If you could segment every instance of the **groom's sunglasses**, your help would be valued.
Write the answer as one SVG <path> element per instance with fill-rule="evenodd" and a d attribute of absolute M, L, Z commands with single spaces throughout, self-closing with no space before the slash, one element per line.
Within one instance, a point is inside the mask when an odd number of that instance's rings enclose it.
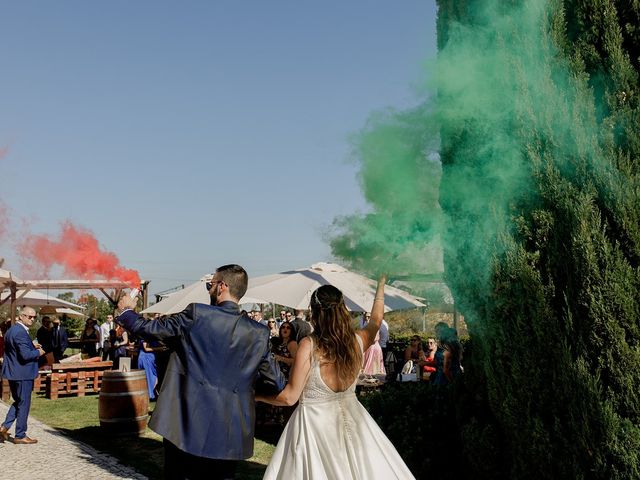
<path fill-rule="evenodd" d="M 224 281 L 220 280 L 219 280 L 215 282 L 206 282 L 205 284 L 207 291 L 210 291 L 213 286 L 221 283 L 223 284 L 227 284 Z"/>

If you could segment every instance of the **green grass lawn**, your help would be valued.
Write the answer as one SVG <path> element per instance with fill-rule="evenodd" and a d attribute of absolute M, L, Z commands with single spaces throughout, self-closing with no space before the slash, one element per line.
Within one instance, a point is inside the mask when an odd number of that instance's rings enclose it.
<path fill-rule="evenodd" d="M 100 451 L 107 453 L 152 479 L 162 479 L 163 455 L 162 438 L 148 429 L 139 437 L 106 437 L 100 427 L 98 415 L 98 396 L 72 397 L 49 400 L 34 393 L 30 412 L 32 416 L 46 424 L 63 432 L 72 438 L 88 444 Z M 254 443 L 254 457 L 238 463 L 237 478 L 250 480 L 261 479 L 268 463 L 275 449 L 279 431 L 260 431 Z M 151 403 L 151 410 L 156 404 Z"/>

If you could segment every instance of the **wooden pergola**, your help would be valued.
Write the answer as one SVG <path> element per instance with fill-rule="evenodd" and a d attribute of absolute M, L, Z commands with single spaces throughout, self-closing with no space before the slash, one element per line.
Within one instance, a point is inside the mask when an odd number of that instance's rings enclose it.
<path fill-rule="evenodd" d="M 0 282 L 4 290 L 9 289 L 10 295 L 5 299 L 0 301 L 0 305 L 10 301 L 11 319 L 12 323 L 15 323 L 15 317 L 16 307 L 20 299 L 26 293 L 31 290 L 98 290 L 104 294 L 115 309 L 124 289 L 131 288 L 131 285 L 119 280 L 21 280 L 10 275 Z M 142 296 L 143 308 L 147 308 L 148 296 L 147 289 L 149 281 L 142 281 L 140 287 Z M 18 296 L 18 290 L 21 290 L 21 296 Z"/>

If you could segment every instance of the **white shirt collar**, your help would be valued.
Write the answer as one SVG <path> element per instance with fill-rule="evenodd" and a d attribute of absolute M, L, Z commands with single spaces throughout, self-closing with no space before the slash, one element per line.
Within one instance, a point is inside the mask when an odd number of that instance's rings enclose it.
<path fill-rule="evenodd" d="M 20 325 L 28 332 L 29 332 L 29 328 L 20 321 L 18 320 L 16 323 Z"/>

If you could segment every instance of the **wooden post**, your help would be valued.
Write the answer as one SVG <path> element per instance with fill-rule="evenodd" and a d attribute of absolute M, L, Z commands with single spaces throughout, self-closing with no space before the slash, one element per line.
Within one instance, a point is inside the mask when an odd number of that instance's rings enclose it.
<path fill-rule="evenodd" d="M 16 296 L 17 290 L 16 283 L 12 282 L 10 287 L 11 297 L 10 305 L 11 319 L 11 325 L 15 325 L 16 319 Z"/>
<path fill-rule="evenodd" d="M 78 372 L 77 385 L 78 397 L 84 397 L 85 395 L 86 383 L 86 372 L 84 371 L 80 371 Z"/>
<path fill-rule="evenodd" d="M 144 281 L 141 283 L 142 299 L 142 308 L 143 310 L 147 308 L 148 306 L 148 287 L 149 281 Z"/>
<path fill-rule="evenodd" d="M 59 374 L 54 372 L 47 379 L 47 387 L 46 398 L 54 400 L 58 398 L 58 380 Z"/>
<path fill-rule="evenodd" d="M 10 389 L 8 379 L 4 378 L 2 378 L 1 383 L 1 397 L 2 401 L 7 402 L 9 402 L 11 397 Z"/>
<path fill-rule="evenodd" d="M 66 374 L 66 380 L 65 393 L 69 394 L 72 390 L 72 373 L 70 372 Z"/>

